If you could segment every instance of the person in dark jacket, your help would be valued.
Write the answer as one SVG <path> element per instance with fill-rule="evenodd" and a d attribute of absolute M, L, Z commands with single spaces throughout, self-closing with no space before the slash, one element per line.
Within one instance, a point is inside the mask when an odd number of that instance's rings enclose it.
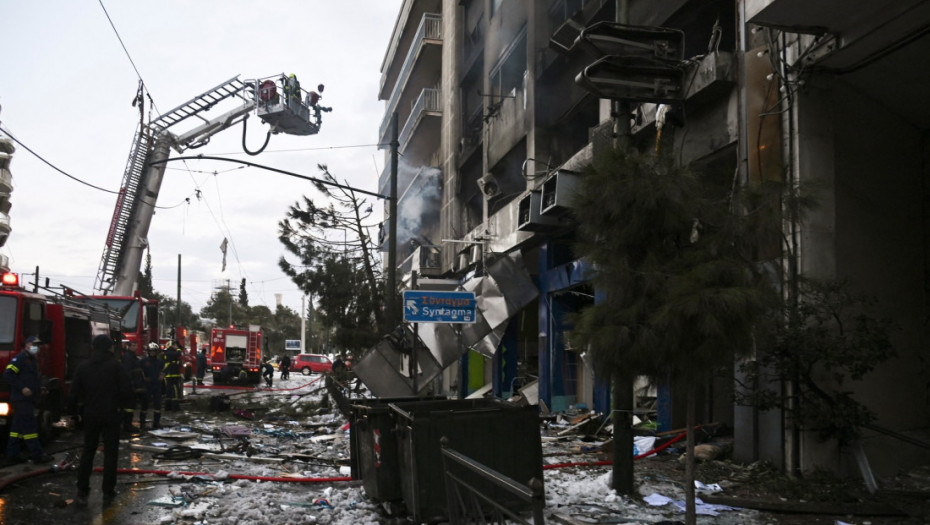
<path fill-rule="evenodd" d="M 123 423 L 123 430 L 131 434 L 136 434 L 140 433 L 140 428 L 133 425 L 133 421 L 136 408 L 140 408 L 140 413 L 144 414 L 147 409 L 147 401 L 144 378 L 139 359 L 136 350 L 134 342 L 124 341 L 122 349 L 121 364 L 129 376 L 133 390 L 133 397 L 132 404 L 124 410 Z"/>
<path fill-rule="evenodd" d="M 279 365 L 279 368 L 281 372 L 281 379 L 284 380 L 289 379 L 289 370 L 291 365 L 291 361 L 289 356 L 285 354 L 281 358 Z"/>
<path fill-rule="evenodd" d="M 13 412 L 5 461 L 8 465 L 25 460 L 20 456 L 22 446 L 29 450 L 33 463 L 46 463 L 52 460 L 52 456 L 45 454 L 39 440 L 39 429 L 35 414 L 36 404 L 40 396 L 41 386 L 37 360 L 41 342 L 37 336 L 30 336 L 26 340 L 22 351 L 14 357 L 3 372 L 3 379 L 10 387 L 10 398 Z"/>
<path fill-rule="evenodd" d="M 165 410 L 170 411 L 176 411 L 180 409 L 180 401 L 182 393 L 181 358 L 181 354 L 180 345 L 171 340 L 166 348 L 164 354 L 165 363 L 164 374 L 166 385 L 165 406 Z"/>
<path fill-rule="evenodd" d="M 147 355 L 141 360 L 140 365 L 143 373 L 146 389 L 146 401 L 143 405 L 145 409 L 140 413 L 140 429 L 145 430 L 147 418 L 147 407 L 151 405 L 153 417 L 152 429 L 161 429 L 161 422 L 162 398 L 164 390 L 164 369 L 165 363 L 161 353 L 161 349 L 157 343 L 153 342 L 147 346 Z"/>
<path fill-rule="evenodd" d="M 268 388 L 272 387 L 273 381 L 273 375 L 274 369 L 269 360 L 269 358 L 265 357 L 262 364 L 262 376 L 264 379 Z"/>
<path fill-rule="evenodd" d="M 132 400 L 132 388 L 130 379 L 117 357 L 112 353 L 113 341 L 108 335 L 97 335 L 93 341 L 93 353 L 76 369 L 68 399 L 68 408 L 72 414 L 80 414 L 84 423 L 84 435 L 83 448 L 78 470 L 76 502 L 80 505 L 86 505 L 90 488 L 89 483 L 96 451 L 102 435 L 104 453 L 102 489 L 105 501 L 117 495 L 116 482 L 119 440 L 122 411 Z"/>
<path fill-rule="evenodd" d="M 197 385 L 202 387 L 203 382 L 208 366 L 207 361 L 206 348 L 201 348 L 201 352 L 197 354 L 196 364 L 197 366 L 197 371 L 196 375 L 197 379 Z"/>

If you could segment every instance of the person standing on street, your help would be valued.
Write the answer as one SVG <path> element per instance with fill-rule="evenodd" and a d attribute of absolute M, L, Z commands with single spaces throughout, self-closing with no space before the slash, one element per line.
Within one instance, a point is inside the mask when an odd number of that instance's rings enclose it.
<path fill-rule="evenodd" d="M 262 367 L 262 375 L 268 388 L 272 387 L 273 381 L 273 375 L 274 369 L 270 362 L 268 357 L 263 358 Z"/>
<path fill-rule="evenodd" d="M 39 439 L 38 422 L 35 415 L 36 404 L 39 398 L 41 385 L 37 358 L 41 342 L 37 336 L 31 336 L 26 339 L 22 351 L 14 357 L 3 372 L 3 379 L 10 387 L 10 397 L 13 413 L 6 453 L 5 464 L 12 464 L 22 462 L 21 449 L 24 444 L 31 455 L 32 462 L 38 464 L 47 463 L 54 458 L 44 452 Z"/>
<path fill-rule="evenodd" d="M 203 382 L 208 366 L 207 362 L 206 349 L 204 346 L 197 355 L 196 363 L 197 367 L 196 379 L 198 387 L 204 384 Z"/>
<path fill-rule="evenodd" d="M 132 390 L 130 378 L 112 351 L 115 342 L 107 335 L 98 335 L 93 340 L 93 353 L 76 369 L 68 399 L 68 407 L 71 414 L 80 414 L 84 423 L 84 437 L 82 453 L 78 469 L 76 502 L 80 505 L 86 505 L 90 487 L 90 480 L 94 459 L 101 437 L 103 441 L 104 457 L 102 489 L 105 503 L 117 495 L 116 484 L 119 438 L 123 409 L 132 402 Z"/>
<path fill-rule="evenodd" d="M 176 411 L 180 409 L 180 400 L 182 392 L 181 361 L 181 353 L 178 342 L 171 341 L 165 349 L 164 357 L 165 361 L 164 370 L 164 375 L 166 383 L 166 390 L 165 411 Z"/>
<path fill-rule="evenodd" d="M 162 400 L 164 389 L 164 373 L 165 363 L 160 354 L 161 350 L 157 343 L 153 342 L 147 346 L 147 355 L 141 360 L 140 365 L 143 373 L 146 389 L 146 400 L 142 407 L 145 407 L 140 414 L 140 429 L 145 430 L 147 418 L 147 407 L 151 405 L 153 417 L 152 428 L 157 430 L 161 428 L 161 420 Z"/>
<path fill-rule="evenodd" d="M 283 380 L 289 379 L 289 371 L 291 363 L 290 357 L 286 354 L 281 357 L 279 364 L 279 368 L 281 372 L 280 378 Z"/>
<path fill-rule="evenodd" d="M 139 434 L 141 430 L 133 425 L 133 421 L 136 408 L 140 408 L 140 412 L 144 413 L 147 409 L 144 378 L 136 350 L 136 343 L 128 341 L 123 341 L 121 356 L 121 363 L 125 371 L 129 375 L 133 391 L 132 401 L 127 408 L 124 409 L 123 424 L 123 431 L 132 434 Z"/>

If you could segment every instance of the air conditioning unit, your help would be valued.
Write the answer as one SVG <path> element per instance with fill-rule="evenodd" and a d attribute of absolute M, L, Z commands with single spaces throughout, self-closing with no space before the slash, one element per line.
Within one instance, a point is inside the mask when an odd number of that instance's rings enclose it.
<path fill-rule="evenodd" d="M 495 176 L 491 173 L 486 173 L 484 176 L 478 179 L 477 183 L 485 198 L 489 199 L 495 197 L 500 194 L 501 190 L 500 185 Z"/>
<path fill-rule="evenodd" d="M 556 170 L 542 185 L 539 211 L 540 215 L 556 215 L 567 212 L 572 206 L 572 201 L 580 183 L 580 178 L 578 174 L 567 170 Z"/>
<path fill-rule="evenodd" d="M 555 48 L 561 52 L 568 52 L 574 47 L 576 40 L 584 28 L 584 26 L 576 20 L 569 18 L 554 31 L 550 38 L 549 42 L 550 46 Z"/>
<path fill-rule="evenodd" d="M 543 216 L 540 211 L 541 209 L 542 191 L 532 191 L 522 197 L 518 202 L 517 230 L 522 231 L 543 231 L 550 230 L 557 226 L 562 222 L 558 217 L 551 215 Z"/>

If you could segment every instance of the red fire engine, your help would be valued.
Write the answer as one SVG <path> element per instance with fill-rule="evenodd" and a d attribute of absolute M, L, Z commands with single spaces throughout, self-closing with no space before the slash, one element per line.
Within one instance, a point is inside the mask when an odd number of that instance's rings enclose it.
<path fill-rule="evenodd" d="M 251 325 L 245 329 L 227 328 L 213 329 L 211 334 L 210 353 L 211 366 L 214 384 L 220 384 L 233 380 L 245 379 L 248 383 L 258 383 L 261 375 L 262 333 L 261 328 L 256 325 Z"/>
<path fill-rule="evenodd" d="M 27 337 L 37 335 L 40 339 L 39 367 L 44 383 L 37 407 L 39 411 L 40 435 L 44 440 L 52 436 L 55 423 L 60 419 L 72 377 L 78 365 L 91 351 L 91 340 L 97 335 L 106 334 L 118 339 L 120 332 L 120 320 L 109 310 L 98 305 L 76 302 L 66 296 L 47 296 L 21 287 L 17 274 L 4 269 L 0 283 L 0 341 L 0 371 L 21 351 Z M 0 383 L 0 439 L 5 440 L 8 435 L 12 417 L 9 399 L 9 385 Z"/>

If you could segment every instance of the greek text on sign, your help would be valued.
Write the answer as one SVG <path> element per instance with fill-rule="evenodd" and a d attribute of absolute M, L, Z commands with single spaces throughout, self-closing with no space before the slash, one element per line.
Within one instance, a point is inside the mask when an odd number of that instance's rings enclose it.
<path fill-rule="evenodd" d="M 474 292 L 461 292 L 409 290 L 403 292 L 404 320 L 410 322 L 459 323 L 476 323 L 476 301 Z"/>

